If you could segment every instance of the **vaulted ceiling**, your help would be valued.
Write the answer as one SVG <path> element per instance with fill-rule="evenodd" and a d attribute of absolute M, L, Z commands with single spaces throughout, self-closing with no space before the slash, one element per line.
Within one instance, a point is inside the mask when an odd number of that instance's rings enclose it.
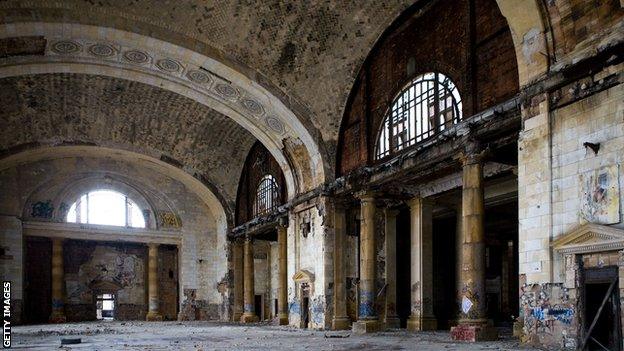
<path fill-rule="evenodd" d="M 46 145 L 89 144 L 142 153 L 175 165 L 202 180 L 206 180 L 217 188 L 229 204 L 233 206 L 236 194 L 237 184 L 246 155 L 256 139 L 246 130 L 229 118 L 204 105 L 184 96 L 152 86 L 127 80 L 93 75 L 61 73 L 55 74 L 27 75 L 0 79 L 0 118 L 3 122 L 0 131 L 0 150 L 36 143 Z"/>

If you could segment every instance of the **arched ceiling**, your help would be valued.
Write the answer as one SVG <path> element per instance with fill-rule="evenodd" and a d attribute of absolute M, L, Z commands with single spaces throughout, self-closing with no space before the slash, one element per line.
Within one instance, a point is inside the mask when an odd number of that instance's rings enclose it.
<path fill-rule="evenodd" d="M 284 101 L 311 129 L 315 129 L 326 143 L 330 154 L 337 137 L 344 104 L 360 64 L 384 29 L 415 0 L 392 0 L 364 1 L 354 0 L 332 1 L 235 0 L 212 2 L 196 0 L 183 1 L 132 0 L 67 1 L 47 0 L 26 2 L 15 0 L 0 3 L 0 23 L 27 22 L 31 21 L 80 23 L 120 29 L 153 37 L 185 47 L 222 61 L 270 90 Z"/>
<path fill-rule="evenodd" d="M 92 75 L 63 73 L 0 78 L 0 118 L 4 124 L 0 131 L 0 150 L 11 149 L 35 143 L 52 145 L 67 144 L 95 144 L 100 146 L 137 152 L 160 159 L 183 169 L 188 173 L 211 183 L 233 211 L 238 183 L 246 155 L 256 139 L 246 130 L 231 119 L 202 104 L 181 95 L 149 85 L 122 79 Z"/>

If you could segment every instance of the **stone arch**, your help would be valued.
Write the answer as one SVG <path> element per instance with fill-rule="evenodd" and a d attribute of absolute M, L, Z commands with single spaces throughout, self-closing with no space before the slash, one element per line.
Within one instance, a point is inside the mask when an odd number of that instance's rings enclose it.
<path fill-rule="evenodd" d="M 548 37 L 551 35 L 548 30 L 544 20 L 544 14 L 539 1 L 535 0 L 525 0 L 521 1 L 509 0 L 496 0 L 502 14 L 506 19 L 511 32 L 515 48 L 520 86 L 525 86 L 537 80 L 548 72 L 550 61 L 550 53 Z"/>
<path fill-rule="evenodd" d="M 288 186 L 288 198 L 322 184 L 325 180 L 328 162 L 324 160 L 318 144 L 308 129 L 289 108 L 279 98 L 251 79 L 217 60 L 180 46 L 145 36 L 116 29 L 77 24 L 45 23 L 14 23 L 0 25 L 0 38 L 15 37 L 18 32 L 20 36 L 42 36 L 48 40 L 44 56 L 27 56 L 6 59 L 0 71 L 0 78 L 32 74 L 59 73 L 79 73 L 93 75 L 101 75 L 135 81 L 165 89 L 192 99 L 230 118 L 247 130 L 263 143 L 282 167 Z M 307 180 L 305 176 L 310 176 L 312 181 Z"/>

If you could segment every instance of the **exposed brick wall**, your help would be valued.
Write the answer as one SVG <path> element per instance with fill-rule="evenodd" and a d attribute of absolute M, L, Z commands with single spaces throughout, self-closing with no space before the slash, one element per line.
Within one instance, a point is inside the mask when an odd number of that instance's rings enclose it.
<path fill-rule="evenodd" d="M 280 192 L 280 203 L 285 202 L 286 190 L 286 186 L 284 177 L 280 166 L 270 153 L 260 142 L 256 142 L 251 149 L 244 164 L 239 184 L 236 209 L 236 223 L 239 225 L 253 219 L 253 206 L 256 196 L 256 190 L 261 178 L 269 173 L 276 179 Z"/>
<path fill-rule="evenodd" d="M 394 25 L 392 30 L 384 35 L 366 61 L 353 88 L 345 113 L 338 149 L 338 174 L 344 174 L 371 161 L 379 128 L 394 97 L 403 86 L 417 75 L 432 71 L 438 71 L 450 77 L 457 86 L 462 97 L 464 116 L 468 116 L 508 99 L 517 93 L 519 84 L 513 42 L 506 22 L 494 0 L 474 0 L 473 23 L 471 27 L 470 0 L 440 0 L 422 14 L 409 17 Z"/>

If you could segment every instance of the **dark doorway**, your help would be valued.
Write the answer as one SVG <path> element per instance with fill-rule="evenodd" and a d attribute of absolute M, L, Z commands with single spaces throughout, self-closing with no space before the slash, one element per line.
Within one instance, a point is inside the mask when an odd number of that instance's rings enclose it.
<path fill-rule="evenodd" d="M 263 319 L 262 312 L 262 295 L 255 295 L 254 298 L 254 303 L 255 313 L 258 317 L 259 321 Z"/>
<path fill-rule="evenodd" d="M 307 297 L 303 297 L 302 302 L 302 312 L 301 310 L 302 315 L 301 316 L 303 324 L 302 327 L 305 329 L 309 328 L 309 297 L 305 296 Z"/>
<path fill-rule="evenodd" d="M 397 305 L 397 315 L 399 316 L 401 328 L 406 328 L 407 322 L 410 315 L 411 307 L 411 258 L 410 254 L 411 250 L 410 223 L 409 208 L 401 209 L 397 217 L 396 240 L 396 269 L 397 279 L 396 283 Z"/>
<path fill-rule="evenodd" d="M 26 245 L 24 262 L 29 262 L 25 265 L 24 308 L 24 323 L 33 324 L 47 323 L 51 313 L 51 268 L 52 246 L 51 240 L 47 238 L 31 237 L 27 236 L 25 242 Z"/>
<path fill-rule="evenodd" d="M 618 271 L 617 267 L 605 267 L 603 268 L 591 268 L 585 270 L 584 294 L 583 339 L 587 339 L 584 350 L 610 350 L 621 351 L 620 305 L 618 280 Z M 596 323 L 591 327 L 595 319 Z"/>
<path fill-rule="evenodd" d="M 455 238 L 456 224 L 454 212 L 447 212 L 433 219 L 433 311 L 437 321 L 438 329 L 450 329 L 452 323 L 456 318 L 457 308 L 456 299 L 456 249 Z"/>

